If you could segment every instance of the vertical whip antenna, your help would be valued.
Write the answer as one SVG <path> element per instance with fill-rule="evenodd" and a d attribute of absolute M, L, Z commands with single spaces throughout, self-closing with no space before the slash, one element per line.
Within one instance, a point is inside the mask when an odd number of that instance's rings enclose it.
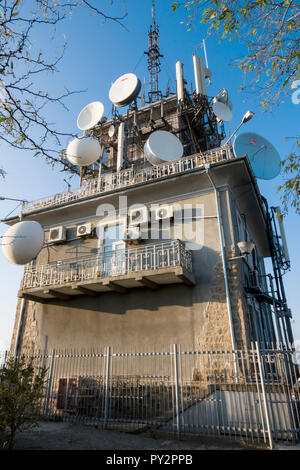
<path fill-rule="evenodd" d="M 159 47 L 159 28 L 156 23 L 155 14 L 155 7 L 154 0 L 152 0 L 152 23 L 148 31 L 148 51 L 144 52 L 148 56 L 148 60 L 149 80 L 150 90 L 148 93 L 148 98 L 150 103 L 161 99 L 162 95 L 161 91 L 159 90 L 158 79 L 158 75 L 161 69 L 160 57 L 164 57 L 160 54 Z"/>

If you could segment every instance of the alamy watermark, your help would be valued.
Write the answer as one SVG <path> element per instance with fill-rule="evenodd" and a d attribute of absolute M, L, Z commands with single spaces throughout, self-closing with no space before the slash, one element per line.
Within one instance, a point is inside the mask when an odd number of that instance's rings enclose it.
<path fill-rule="evenodd" d="M 298 104 L 300 103 L 300 80 L 295 80 L 294 82 L 293 80 L 291 87 L 294 91 L 291 96 L 292 103 L 297 105 Z"/>
<path fill-rule="evenodd" d="M 135 203 L 128 206 L 128 201 L 127 196 L 120 196 L 118 202 L 118 206 L 108 203 L 99 205 L 97 209 L 96 214 L 99 219 L 96 230 L 98 238 L 103 239 L 105 227 L 110 227 L 110 239 L 123 239 L 120 230 L 129 237 L 131 232 L 133 238 L 137 232 L 140 240 L 151 240 L 156 241 L 176 239 L 184 240 L 187 248 L 193 250 L 198 250 L 202 248 L 204 244 L 204 204 L 181 203 L 170 203 L 149 204 Z"/>

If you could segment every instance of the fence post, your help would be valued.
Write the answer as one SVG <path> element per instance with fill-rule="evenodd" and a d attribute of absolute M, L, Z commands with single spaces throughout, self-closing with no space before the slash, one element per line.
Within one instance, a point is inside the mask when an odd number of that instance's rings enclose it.
<path fill-rule="evenodd" d="M 269 410 L 267 401 L 264 374 L 259 346 L 258 342 L 255 342 L 257 354 L 259 370 L 260 378 L 261 376 L 261 381 L 263 400 L 264 407 L 265 411 L 267 430 L 268 430 L 269 442 L 271 450 L 275 449 L 274 448 L 273 438 L 271 429 L 270 422 Z"/>
<path fill-rule="evenodd" d="M 179 441 L 181 437 L 181 430 L 180 409 L 180 395 L 179 384 L 178 363 L 178 353 L 177 344 L 173 344 L 174 365 L 174 369 L 175 389 L 175 399 L 176 413 L 176 417 L 177 435 Z"/>
<path fill-rule="evenodd" d="M 106 368 L 105 387 L 105 396 L 104 415 L 104 429 L 106 428 L 107 424 L 108 416 L 109 396 L 109 391 L 110 371 L 110 366 L 111 350 L 110 346 L 107 347 L 106 362 Z"/>
<path fill-rule="evenodd" d="M 50 368 L 49 375 L 49 379 L 46 397 L 45 412 L 46 416 L 48 413 L 49 403 L 50 399 L 52 383 L 53 379 L 53 375 L 55 358 L 55 349 L 53 349 L 51 355 Z"/>

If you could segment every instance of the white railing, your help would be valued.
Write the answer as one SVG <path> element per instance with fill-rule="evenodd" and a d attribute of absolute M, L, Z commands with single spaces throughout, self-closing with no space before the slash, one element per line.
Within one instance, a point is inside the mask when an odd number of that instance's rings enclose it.
<path fill-rule="evenodd" d="M 21 289 L 27 289 L 41 287 L 61 285 L 72 282 L 106 278 L 129 274 L 144 271 L 152 271 L 171 267 L 182 266 L 187 272 L 192 272 L 192 256 L 190 251 L 185 249 L 184 244 L 179 240 L 172 241 L 133 247 L 99 255 L 65 260 L 34 267 L 28 265 L 25 270 L 21 285 Z"/>
<path fill-rule="evenodd" d="M 203 154 L 196 154 L 189 157 L 185 157 L 176 161 L 140 169 L 129 168 L 118 172 L 113 172 L 104 174 L 98 178 L 88 180 L 83 183 L 81 187 L 75 190 L 56 194 L 34 201 L 24 203 L 22 209 L 23 214 L 47 208 L 59 206 L 93 196 L 123 188 L 147 183 L 156 180 L 172 176 L 189 171 L 193 169 L 204 167 L 204 163 L 214 163 L 234 158 L 233 154 L 230 147 L 224 147 L 211 150 Z"/>

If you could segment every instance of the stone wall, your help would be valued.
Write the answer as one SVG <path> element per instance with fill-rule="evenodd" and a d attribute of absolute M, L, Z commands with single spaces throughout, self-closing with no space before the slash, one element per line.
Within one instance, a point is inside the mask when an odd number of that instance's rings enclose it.
<path fill-rule="evenodd" d="M 23 304 L 21 299 L 19 299 L 18 301 L 14 327 L 13 332 L 10 351 L 12 353 L 14 352 L 16 344 L 18 331 L 18 327 L 20 328 L 19 337 L 19 346 L 20 348 L 19 353 L 27 355 L 38 353 L 44 350 L 45 344 L 45 338 L 43 337 L 41 325 L 43 305 L 35 302 L 24 300 Z M 22 315 L 20 326 L 19 323 L 20 315 Z"/>

